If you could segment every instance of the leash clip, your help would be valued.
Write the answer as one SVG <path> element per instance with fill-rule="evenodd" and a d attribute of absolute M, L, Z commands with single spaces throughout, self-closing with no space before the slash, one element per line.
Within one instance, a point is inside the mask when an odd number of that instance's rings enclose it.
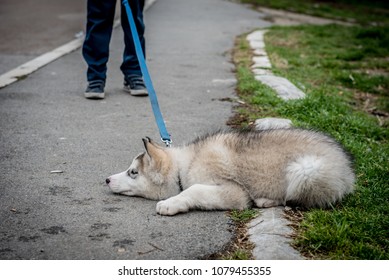
<path fill-rule="evenodd" d="M 168 139 L 165 139 L 161 138 L 161 141 L 164 142 L 167 148 L 170 148 L 172 143 L 172 140 Z"/>

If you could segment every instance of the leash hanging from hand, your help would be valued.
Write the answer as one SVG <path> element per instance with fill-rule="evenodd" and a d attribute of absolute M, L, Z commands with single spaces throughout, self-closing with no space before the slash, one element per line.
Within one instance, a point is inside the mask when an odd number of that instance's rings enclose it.
<path fill-rule="evenodd" d="M 146 87 L 147 89 L 155 119 L 158 127 L 161 139 L 165 144 L 169 148 L 172 142 L 170 135 L 167 130 L 159 106 L 158 101 L 148 70 L 143 53 L 143 51 L 139 40 L 139 36 L 136 27 L 131 9 L 128 0 L 123 0 L 122 3 L 125 7 L 132 35 L 132 37 L 135 47 L 136 53 Z"/>

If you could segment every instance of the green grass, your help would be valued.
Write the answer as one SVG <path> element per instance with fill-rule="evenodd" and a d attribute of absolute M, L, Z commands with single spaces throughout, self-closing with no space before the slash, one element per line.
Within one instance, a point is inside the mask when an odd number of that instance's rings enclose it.
<path fill-rule="evenodd" d="M 244 210 L 232 210 L 230 213 L 230 218 L 235 222 L 241 223 L 242 222 L 247 222 L 251 220 L 257 216 L 258 215 L 258 211 L 254 209 L 246 209 Z"/>
<path fill-rule="evenodd" d="M 371 0 L 324 0 L 320 1 L 314 0 L 296 0 L 292 1 L 288 0 L 241 0 L 242 3 L 249 3 L 258 6 L 270 7 L 270 8 L 287 10 L 293 12 L 302 13 L 321 17 L 325 17 L 339 20 L 348 21 L 354 23 L 374 25 L 387 25 L 389 22 L 389 1 Z"/>
<path fill-rule="evenodd" d="M 357 105 L 365 106 L 368 97 L 370 102 L 376 102 L 364 109 L 375 111 L 378 115 L 389 108 L 389 47 L 389 28 L 385 27 L 343 27 L 335 25 L 329 25 L 324 27 L 312 26 L 301 26 L 290 28 L 274 28 L 272 32 L 268 34 L 268 52 L 275 68 L 275 73 L 288 78 L 304 88 L 308 92 L 319 93 L 319 97 L 326 99 L 340 100 L 347 101 L 341 108 L 331 106 L 332 102 L 328 102 L 327 110 L 332 111 L 336 110 L 343 114 L 347 114 L 347 108 L 351 108 L 347 102 Z M 287 62 L 287 65 L 280 65 L 278 57 Z M 292 44 L 285 48 L 285 43 Z M 358 104 L 358 102 L 365 102 L 365 104 Z"/>
<path fill-rule="evenodd" d="M 316 129 L 330 134 L 341 143 L 355 157 L 355 170 L 357 177 L 356 192 L 331 209 L 325 210 L 317 209 L 305 212 L 303 219 L 297 228 L 297 236 L 293 245 L 306 256 L 317 259 L 389 259 L 389 131 L 388 127 L 389 71 L 389 33 L 387 27 L 345 27 L 336 25 L 319 26 L 272 27 L 265 37 L 266 47 L 273 66 L 272 71 L 276 74 L 287 78 L 307 93 L 306 99 L 284 102 L 273 91 L 255 80 L 249 68 L 251 53 L 244 35 L 237 40 L 234 56 L 237 72 L 239 97 L 246 104 L 237 108 L 237 123 L 244 127 L 248 126 L 257 118 L 276 116 L 291 119 L 296 126 Z"/>

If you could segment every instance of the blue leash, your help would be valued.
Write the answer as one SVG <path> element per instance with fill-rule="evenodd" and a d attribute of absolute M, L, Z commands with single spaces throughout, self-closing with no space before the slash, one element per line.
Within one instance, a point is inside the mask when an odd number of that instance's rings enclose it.
<path fill-rule="evenodd" d="M 131 9 L 129 5 L 128 0 L 123 0 L 122 3 L 125 7 L 129 22 L 133 40 L 134 42 L 136 53 L 146 87 L 148 91 L 149 96 L 152 108 L 158 128 L 160 133 L 161 139 L 166 145 L 169 148 L 172 142 L 170 135 L 167 131 L 159 106 L 158 101 L 148 70 L 143 53 L 143 51 L 139 40 L 139 36 L 135 24 Z"/>

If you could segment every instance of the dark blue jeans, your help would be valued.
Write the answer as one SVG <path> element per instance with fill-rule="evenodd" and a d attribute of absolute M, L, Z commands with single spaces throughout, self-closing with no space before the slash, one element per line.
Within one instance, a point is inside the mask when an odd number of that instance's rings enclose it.
<path fill-rule="evenodd" d="M 87 76 L 87 81 L 101 80 L 106 81 L 107 64 L 109 56 L 109 46 L 112 33 L 116 4 L 116 0 L 87 0 L 87 23 L 85 40 L 83 46 L 82 53 L 85 60 L 88 65 Z M 135 49 L 127 16 L 124 6 L 121 3 L 121 23 L 124 34 L 124 42 L 125 46 L 123 56 L 123 60 L 120 68 L 125 76 L 132 74 L 142 75 L 136 55 Z M 142 47 L 145 56 L 145 47 L 143 14 L 144 0 L 128 0 L 132 11 Z"/>

